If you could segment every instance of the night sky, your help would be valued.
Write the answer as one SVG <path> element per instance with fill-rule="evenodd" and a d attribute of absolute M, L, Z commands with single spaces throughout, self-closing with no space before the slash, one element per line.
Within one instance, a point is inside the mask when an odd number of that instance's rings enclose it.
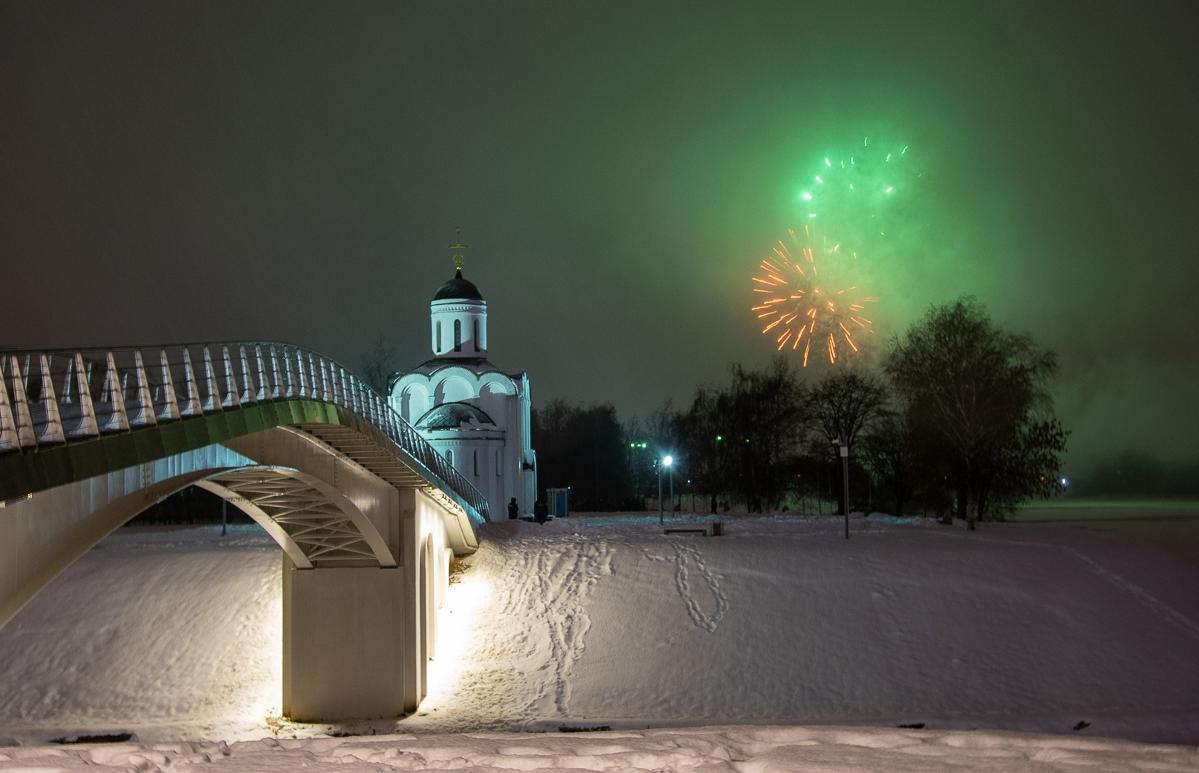
<path fill-rule="evenodd" d="M 918 182 L 905 191 L 902 231 L 867 268 L 878 297 L 876 350 L 932 304 L 973 292 L 1004 325 L 1031 332 L 1061 354 L 1058 411 L 1072 431 L 1070 465 L 1074 470 L 1130 447 L 1178 460 L 1199 457 L 1196 230 L 1199 213 L 1199 63 L 1187 6 L 1161 3 L 664 3 L 113 3 L 1 2 L 0 12 L 0 247 L 4 254 L 3 346 L 55 346 L 225 339 L 282 339 L 319 349 L 353 366 L 380 332 L 400 347 L 401 363 L 418 364 L 428 351 L 427 302 L 453 271 L 447 248 L 457 225 L 470 245 L 465 271 L 489 301 L 492 361 L 531 372 L 536 404 L 553 398 L 613 402 L 624 416 L 688 400 L 697 384 L 724 381 L 729 363 L 764 364 L 774 352 L 750 313 L 749 279 L 758 259 L 801 218 L 796 196 L 823 154 L 851 149 L 865 136 L 910 145 Z"/>

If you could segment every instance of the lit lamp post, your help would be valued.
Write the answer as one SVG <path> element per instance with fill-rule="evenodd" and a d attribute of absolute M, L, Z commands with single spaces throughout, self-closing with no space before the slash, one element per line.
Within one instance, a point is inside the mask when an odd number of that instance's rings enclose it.
<path fill-rule="evenodd" d="M 665 467 L 670 469 L 670 496 L 673 501 L 673 458 L 670 454 L 662 458 L 661 463 L 658 467 L 658 490 L 659 512 L 660 525 L 664 525 L 661 478 L 661 468 Z"/>
<path fill-rule="evenodd" d="M 844 439 L 839 437 L 837 441 L 842 462 L 843 474 L 843 507 L 845 531 L 845 538 L 849 540 L 849 504 L 848 463 L 849 447 L 847 443 Z"/>

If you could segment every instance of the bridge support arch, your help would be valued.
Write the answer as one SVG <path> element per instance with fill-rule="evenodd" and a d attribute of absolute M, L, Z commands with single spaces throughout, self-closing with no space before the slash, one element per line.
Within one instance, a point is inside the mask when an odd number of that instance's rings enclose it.
<path fill-rule="evenodd" d="M 264 527 L 284 549 L 284 712 L 298 719 L 333 720 L 392 716 L 415 709 L 427 691 L 425 664 L 436 648 L 435 611 L 444 599 L 451 553 L 472 553 L 478 546 L 478 525 L 488 519 L 486 499 L 370 388 L 339 365 L 315 353 L 286 344 L 248 342 L 91 350 L 0 352 L 0 626 L 4 625 L 38 590 L 102 538 L 151 504 L 187 485 L 199 485 L 231 500 Z"/>
<path fill-rule="evenodd" d="M 7 622 L 45 585 L 99 541 L 151 505 L 188 485 L 197 485 L 230 501 L 264 528 L 282 548 L 283 648 L 282 708 L 285 715 L 300 722 L 393 717 L 415 710 L 427 691 L 424 663 L 433 654 L 435 609 L 442 602 L 448 571 L 445 502 L 418 488 L 397 489 L 345 459 L 331 460 L 328 450 L 316 454 L 318 442 L 278 428 L 238 444 L 212 445 L 142 465 L 35 493 L 30 497 L 6 502 L 0 510 L 0 626 Z M 264 441 L 272 451 L 260 454 Z"/>

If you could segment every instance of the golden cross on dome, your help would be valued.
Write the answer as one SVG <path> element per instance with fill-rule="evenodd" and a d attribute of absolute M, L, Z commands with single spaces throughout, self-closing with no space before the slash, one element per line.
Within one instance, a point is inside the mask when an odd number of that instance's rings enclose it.
<path fill-rule="evenodd" d="M 452 257 L 454 261 L 455 267 L 457 271 L 461 271 L 463 267 L 464 261 L 463 251 L 470 247 L 461 241 L 461 228 L 455 228 L 455 241 L 447 246 L 453 251 Z"/>

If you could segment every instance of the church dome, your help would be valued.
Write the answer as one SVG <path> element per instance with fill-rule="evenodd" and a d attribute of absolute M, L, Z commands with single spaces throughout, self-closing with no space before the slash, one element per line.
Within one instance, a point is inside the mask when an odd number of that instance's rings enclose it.
<path fill-rule="evenodd" d="M 466 424 L 468 428 L 477 429 L 497 429 L 498 427 L 488 414 L 471 404 L 463 402 L 449 402 L 434 407 L 425 413 L 415 424 L 415 428 L 419 430 L 453 430 L 461 428 Z"/>
<path fill-rule="evenodd" d="M 454 299 L 483 300 L 481 294 L 476 285 L 463 277 L 461 269 L 458 269 L 454 278 L 442 285 L 435 294 L 433 301 Z"/>

